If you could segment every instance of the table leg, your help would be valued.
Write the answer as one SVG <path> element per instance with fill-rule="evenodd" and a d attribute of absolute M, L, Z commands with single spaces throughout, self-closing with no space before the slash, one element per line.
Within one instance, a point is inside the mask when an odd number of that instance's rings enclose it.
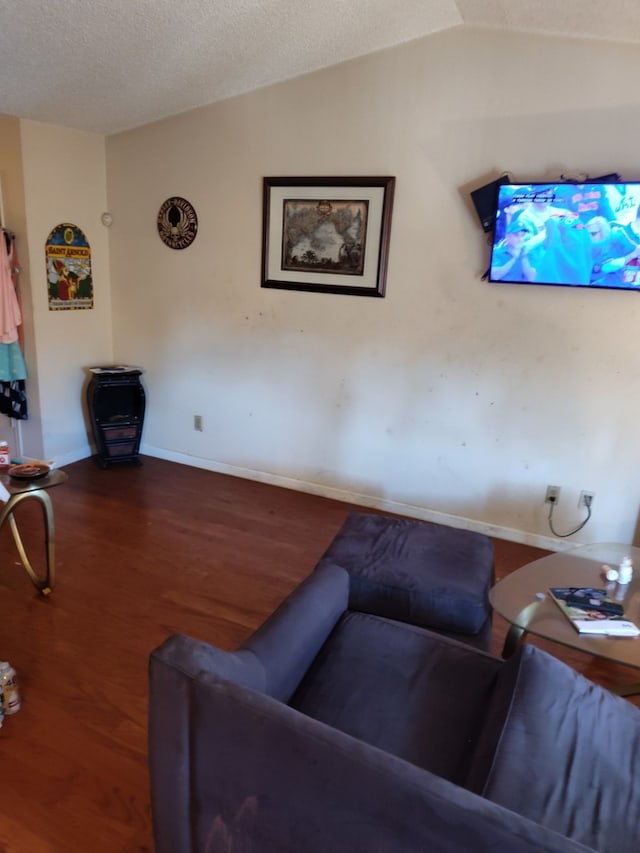
<path fill-rule="evenodd" d="M 515 625 L 511 625 L 505 639 L 502 652 L 502 656 L 505 660 L 511 657 L 517 650 L 519 646 L 524 640 L 526 634 L 526 630 Z"/>
<path fill-rule="evenodd" d="M 517 619 L 518 624 L 511 624 L 503 646 L 502 656 L 505 660 L 515 653 L 527 634 L 529 621 L 539 607 L 540 601 L 537 600 L 528 605 L 518 614 Z"/>
<path fill-rule="evenodd" d="M 13 494 L 0 513 L 0 528 L 8 520 L 15 543 L 23 566 L 34 586 L 44 595 L 50 594 L 54 586 L 55 570 L 55 530 L 52 505 L 50 497 L 44 489 Z M 14 511 L 17 506 L 28 500 L 34 500 L 39 503 L 42 509 L 45 538 L 45 560 L 46 570 L 44 578 L 40 578 L 36 573 L 29 559 L 14 516 Z"/>

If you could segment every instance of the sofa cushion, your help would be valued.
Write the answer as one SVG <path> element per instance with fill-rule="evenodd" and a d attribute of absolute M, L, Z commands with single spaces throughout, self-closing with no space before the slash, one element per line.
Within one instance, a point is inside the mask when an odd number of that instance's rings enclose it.
<path fill-rule="evenodd" d="M 305 714 L 454 782 L 466 779 L 469 757 L 474 746 L 482 717 L 478 712 L 487 702 L 503 662 L 421 628 L 358 612 L 348 612 L 340 620 L 292 698 L 290 705 Z"/>
<path fill-rule="evenodd" d="M 503 806 L 598 850 L 624 853 L 640 850 L 640 710 L 621 698 L 592 683 L 561 662 L 535 647 L 525 644 L 504 666 L 500 673 L 466 784 L 468 788 Z"/>
<path fill-rule="evenodd" d="M 494 577 L 492 540 L 485 535 L 442 525 L 409 519 L 399 519 L 367 513 L 351 513 L 319 563 L 332 562 L 346 569 L 352 577 L 349 608 L 377 614 L 429 628 L 469 635 L 477 634 L 486 626 L 490 611 L 488 592 Z"/>

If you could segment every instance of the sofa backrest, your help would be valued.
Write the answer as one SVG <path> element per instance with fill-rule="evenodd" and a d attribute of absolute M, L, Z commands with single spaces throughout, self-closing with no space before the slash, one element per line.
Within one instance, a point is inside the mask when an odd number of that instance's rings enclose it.
<path fill-rule="evenodd" d="M 282 702 L 288 702 L 303 677 L 341 616 L 348 609 L 350 578 L 346 570 L 327 562 L 303 581 L 241 647 L 241 651 L 254 653 L 265 671 L 265 684 L 262 692 Z"/>
<path fill-rule="evenodd" d="M 640 710 L 627 701 L 610 693 L 535 646 L 524 643 L 500 670 L 496 688 L 487 706 L 485 723 L 465 786 L 492 801 L 603 853 L 636 853 L 640 848 L 640 775 Z"/>

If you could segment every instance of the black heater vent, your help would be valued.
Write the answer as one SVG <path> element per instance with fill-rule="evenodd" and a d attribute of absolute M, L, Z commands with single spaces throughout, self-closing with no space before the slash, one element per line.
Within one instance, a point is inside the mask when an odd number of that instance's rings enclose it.
<path fill-rule="evenodd" d="M 142 369 L 123 367 L 99 367 L 90 369 L 93 375 L 87 390 L 87 404 L 100 465 L 105 469 L 112 462 L 134 461 L 139 463 L 139 449 L 145 410 L 145 393 L 140 380 Z"/>

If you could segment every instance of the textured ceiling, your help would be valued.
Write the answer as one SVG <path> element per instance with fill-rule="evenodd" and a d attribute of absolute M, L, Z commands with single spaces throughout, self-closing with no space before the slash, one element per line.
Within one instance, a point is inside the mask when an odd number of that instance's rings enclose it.
<path fill-rule="evenodd" d="M 465 24 L 635 42 L 640 42 L 640 2 L 634 0 L 472 0 L 283 0 L 0 0 L 0 113 L 108 134 L 140 125 L 446 29 Z"/>

